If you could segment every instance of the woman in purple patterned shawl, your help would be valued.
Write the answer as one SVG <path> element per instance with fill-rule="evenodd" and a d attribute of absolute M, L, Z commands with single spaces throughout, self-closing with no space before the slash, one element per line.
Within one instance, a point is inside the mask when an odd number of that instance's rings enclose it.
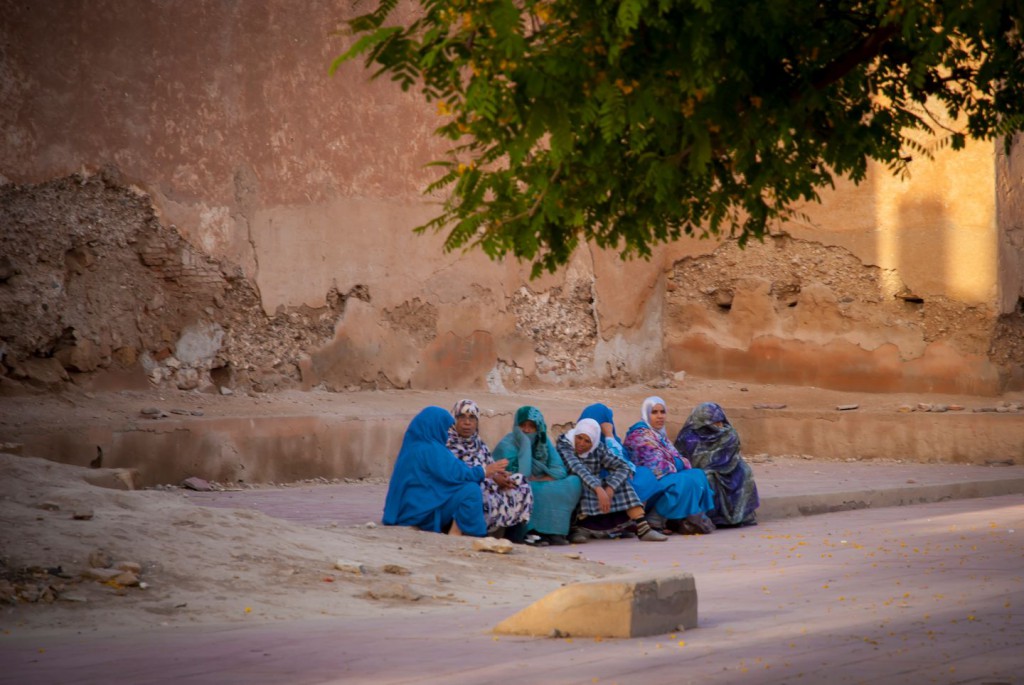
<path fill-rule="evenodd" d="M 533 494 L 523 475 L 502 470 L 480 482 L 483 498 L 484 515 L 489 535 L 502 535 L 504 531 L 528 520 L 533 506 Z M 488 448 L 479 435 L 479 408 L 473 400 L 464 399 L 457 402 L 452 411 L 455 422 L 448 430 L 447 447 L 455 456 L 468 465 L 485 467 L 495 461 Z"/>
<path fill-rule="evenodd" d="M 722 526 L 752 525 L 756 523 L 755 511 L 759 505 L 759 498 L 751 467 L 740 455 L 740 437 L 718 404 L 706 402 L 696 406 L 676 438 L 675 445 L 679 452 L 690 459 L 694 466 L 704 471 L 716 495 L 716 509 L 710 515 L 715 524 Z"/>
<path fill-rule="evenodd" d="M 704 472 L 699 469 L 693 469 L 688 461 L 680 455 L 668 438 L 665 429 L 668 405 L 659 397 L 653 396 L 645 399 L 641 409 L 642 420 L 634 424 L 627 432 L 623 445 L 627 456 L 637 467 L 632 481 L 637 492 L 646 503 L 652 522 L 674 531 L 686 533 L 708 533 L 714 531 L 714 526 L 704 513 L 714 509 L 714 496 Z"/>

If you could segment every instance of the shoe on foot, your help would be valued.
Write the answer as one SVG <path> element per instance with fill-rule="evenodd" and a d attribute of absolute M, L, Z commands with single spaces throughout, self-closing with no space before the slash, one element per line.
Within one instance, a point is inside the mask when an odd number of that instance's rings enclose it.
<path fill-rule="evenodd" d="M 550 534 L 543 537 L 548 541 L 550 545 L 555 546 L 562 546 L 571 544 L 565 535 Z"/>
<path fill-rule="evenodd" d="M 589 538 L 588 534 L 580 530 L 573 530 L 568 539 L 569 542 L 573 544 L 584 544 L 588 542 Z"/>
<path fill-rule="evenodd" d="M 668 539 L 666 535 L 651 527 L 646 533 L 639 535 L 639 541 L 665 541 Z"/>
<path fill-rule="evenodd" d="M 650 526 L 660 531 L 664 530 L 667 526 L 667 520 L 659 514 L 652 512 L 646 514 L 646 518 Z"/>

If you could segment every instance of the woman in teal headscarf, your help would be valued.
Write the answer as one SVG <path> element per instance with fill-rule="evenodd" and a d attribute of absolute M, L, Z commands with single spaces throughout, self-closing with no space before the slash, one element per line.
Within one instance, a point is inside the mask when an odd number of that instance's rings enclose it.
<path fill-rule="evenodd" d="M 568 544 L 567 536 L 573 512 L 580 497 L 582 484 L 578 476 L 570 475 L 562 459 L 548 436 L 546 422 L 540 410 L 531 406 L 525 406 L 518 409 L 515 415 L 512 431 L 499 442 L 494 451 L 494 459 L 508 459 L 507 472 L 525 475 L 533 492 L 534 502 L 532 511 L 524 532 L 533 531 L 549 544 Z"/>

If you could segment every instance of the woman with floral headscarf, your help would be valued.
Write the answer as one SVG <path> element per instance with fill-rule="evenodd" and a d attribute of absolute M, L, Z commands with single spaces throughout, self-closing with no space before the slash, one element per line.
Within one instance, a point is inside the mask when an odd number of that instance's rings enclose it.
<path fill-rule="evenodd" d="M 494 451 L 495 458 L 508 460 L 507 472 L 525 476 L 533 495 L 533 508 L 523 533 L 533 533 L 532 537 L 525 538 L 532 543 L 562 545 L 566 544 L 573 512 L 580 497 L 581 482 L 578 477 L 570 474 L 547 434 L 547 425 L 542 413 L 536 407 L 523 406 L 516 411 L 511 432 L 498 443 Z"/>
<path fill-rule="evenodd" d="M 653 396 L 644 400 L 641 411 L 642 419 L 629 428 L 624 441 L 626 456 L 638 467 L 634 479 L 634 486 L 651 511 L 649 518 L 654 525 L 685 533 L 708 533 L 714 531 L 714 526 L 704 513 L 714 509 L 714 496 L 704 472 L 699 469 L 693 469 L 688 461 L 680 455 L 666 434 L 667 403 L 659 397 Z"/>
<path fill-rule="evenodd" d="M 484 466 L 469 466 L 456 458 L 446 446 L 448 428 L 455 423 L 450 413 L 441 407 L 427 407 L 414 417 L 407 429 L 389 481 L 382 521 L 386 525 L 411 526 L 434 532 L 448 532 L 455 535 L 463 534 L 481 537 L 487 532 L 479 483 L 504 469 L 505 463 L 500 461 Z"/>
<path fill-rule="evenodd" d="M 483 499 L 483 510 L 489 534 L 504 535 L 504 529 L 512 528 L 528 520 L 533 506 L 533 496 L 530 486 L 522 475 L 501 470 L 480 482 Z M 479 422 L 480 410 L 476 403 L 468 399 L 462 399 L 455 404 L 452 412 L 456 423 L 448 429 L 447 447 L 455 456 L 468 465 L 485 467 L 495 461 L 486 445 L 479 435 Z"/>
<path fill-rule="evenodd" d="M 716 495 L 716 508 L 710 515 L 715 525 L 726 526 L 752 525 L 756 523 L 755 511 L 759 505 L 759 498 L 751 467 L 740 455 L 740 437 L 726 417 L 723 409 L 716 403 L 705 402 L 694 409 L 676 438 L 675 445 L 679 452 L 689 458 L 695 467 L 704 471 Z"/>
<path fill-rule="evenodd" d="M 572 536 L 571 542 L 582 543 L 594 532 L 617 533 L 633 528 L 641 541 L 663 541 L 667 539 L 661 532 L 651 527 L 646 517 L 643 502 L 638 496 L 629 480 L 632 470 L 626 461 L 610 452 L 601 439 L 601 428 L 595 419 L 583 418 L 571 430 L 558 438 L 557 448 L 571 472 L 579 476 L 584 485 L 576 523 L 577 529 Z"/>

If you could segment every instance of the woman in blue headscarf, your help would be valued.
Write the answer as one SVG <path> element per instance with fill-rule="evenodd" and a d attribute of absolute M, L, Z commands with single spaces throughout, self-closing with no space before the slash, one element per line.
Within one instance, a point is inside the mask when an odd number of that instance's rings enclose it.
<path fill-rule="evenodd" d="M 530 405 L 518 408 L 514 418 L 512 430 L 495 447 L 494 458 L 507 460 L 509 473 L 519 473 L 525 475 L 533 493 L 533 508 L 523 533 L 532 532 L 540 538 L 537 542 L 558 545 L 566 545 L 573 512 L 580 498 L 582 485 L 579 476 L 570 475 L 561 457 L 548 436 L 546 422 L 540 410 Z"/>
<path fill-rule="evenodd" d="M 414 417 L 406 431 L 389 483 L 382 520 L 385 525 L 415 526 L 423 530 L 481 537 L 487 533 L 480 482 L 506 469 L 507 461 L 499 460 L 485 466 L 470 466 L 457 459 L 447 447 L 448 430 L 456 421 L 448 411 L 440 407 L 427 407 Z"/>
<path fill-rule="evenodd" d="M 714 526 L 704 513 L 714 509 L 714 496 L 704 471 L 692 468 L 687 460 L 680 455 L 666 434 L 667 405 L 661 397 L 652 396 L 644 400 L 641 411 L 642 419 L 629 428 L 623 444 L 628 458 L 635 464 L 634 487 L 652 514 L 647 517 L 654 524 L 662 524 L 672 530 L 687 533 L 708 533 L 714 531 Z"/>
<path fill-rule="evenodd" d="M 613 411 L 605 405 L 600 403 L 596 403 L 587 406 L 581 413 L 577 423 L 583 419 L 588 418 L 596 421 L 601 429 L 601 441 L 612 454 L 624 460 L 635 475 L 635 467 L 627 457 L 621 440 L 618 435 L 614 424 Z"/>
<path fill-rule="evenodd" d="M 675 446 L 682 455 L 689 458 L 693 466 L 704 471 L 716 495 L 716 508 L 710 515 L 713 522 L 720 526 L 752 525 L 756 523 L 755 511 L 759 505 L 759 498 L 751 467 L 740 455 L 740 437 L 726 417 L 723 409 L 716 403 L 705 402 L 695 408 L 677 436 Z"/>

